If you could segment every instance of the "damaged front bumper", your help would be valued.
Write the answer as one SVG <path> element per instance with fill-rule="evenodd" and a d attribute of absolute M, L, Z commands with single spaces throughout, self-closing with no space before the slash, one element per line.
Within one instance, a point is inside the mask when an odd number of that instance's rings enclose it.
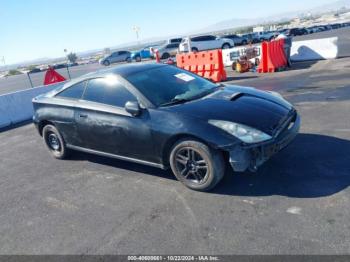
<path fill-rule="evenodd" d="M 234 171 L 239 172 L 243 172 L 247 170 L 254 171 L 265 162 L 275 154 L 290 144 L 290 143 L 297 135 L 299 131 L 301 122 L 300 117 L 297 113 L 288 124 L 283 131 L 278 134 L 277 136 L 270 140 L 262 143 L 250 145 L 239 145 L 229 150 L 229 161 Z"/>

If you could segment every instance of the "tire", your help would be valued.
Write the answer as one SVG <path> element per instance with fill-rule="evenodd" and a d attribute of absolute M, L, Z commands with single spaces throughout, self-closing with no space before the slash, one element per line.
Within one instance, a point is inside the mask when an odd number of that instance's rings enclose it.
<path fill-rule="evenodd" d="M 166 59 L 170 58 L 170 54 L 168 53 L 164 53 L 161 58 L 162 59 Z"/>
<path fill-rule="evenodd" d="M 190 189 L 198 191 L 208 191 L 215 187 L 220 182 L 224 175 L 225 169 L 224 161 L 221 152 L 210 148 L 206 145 L 198 141 L 192 140 L 181 140 L 175 144 L 171 151 L 169 162 L 172 170 L 177 179 Z"/>
<path fill-rule="evenodd" d="M 199 51 L 198 48 L 194 47 L 192 47 L 191 50 L 193 52 L 198 52 Z"/>
<path fill-rule="evenodd" d="M 129 56 L 128 59 L 127 57 L 125 61 L 128 63 L 131 63 L 132 61 L 132 60 Z"/>
<path fill-rule="evenodd" d="M 227 43 L 226 43 L 222 45 L 222 49 L 227 49 L 231 48 L 231 45 Z"/>
<path fill-rule="evenodd" d="M 109 66 L 110 64 L 111 63 L 107 60 L 106 59 L 103 63 L 104 66 Z"/>
<path fill-rule="evenodd" d="M 136 62 L 141 62 L 141 60 L 142 60 L 140 56 L 136 56 L 135 59 Z"/>
<path fill-rule="evenodd" d="M 242 45 L 247 45 L 249 43 L 245 40 L 243 40 L 242 43 Z"/>
<path fill-rule="evenodd" d="M 50 152 L 53 156 L 54 157 L 58 159 L 64 159 L 68 156 L 69 152 L 69 151 L 66 147 L 65 141 L 55 126 L 51 125 L 46 125 L 43 129 L 42 133 L 45 145 L 46 145 Z"/>

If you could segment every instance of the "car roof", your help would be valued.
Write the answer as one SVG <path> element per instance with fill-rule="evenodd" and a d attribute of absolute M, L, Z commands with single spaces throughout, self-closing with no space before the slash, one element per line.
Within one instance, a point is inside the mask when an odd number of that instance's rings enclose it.
<path fill-rule="evenodd" d="M 94 77 L 104 76 L 110 74 L 114 74 L 119 75 L 123 77 L 136 73 L 160 67 L 167 66 L 167 65 L 156 63 L 135 63 L 133 64 L 125 64 L 119 65 L 106 69 L 102 69 L 92 73 L 87 74 L 81 77 L 81 78 L 86 79 Z"/>

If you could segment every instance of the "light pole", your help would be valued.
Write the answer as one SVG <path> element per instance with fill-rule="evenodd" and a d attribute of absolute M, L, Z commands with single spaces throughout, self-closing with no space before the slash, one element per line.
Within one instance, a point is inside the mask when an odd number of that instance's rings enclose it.
<path fill-rule="evenodd" d="M 66 59 L 66 67 L 69 78 L 70 80 L 71 78 L 68 66 L 68 59 L 69 61 L 67 53 L 67 49 L 64 49 L 64 51 Z"/>
<path fill-rule="evenodd" d="M 139 35 L 140 27 L 136 26 L 133 26 L 132 29 L 136 34 L 137 43 L 139 46 Z"/>

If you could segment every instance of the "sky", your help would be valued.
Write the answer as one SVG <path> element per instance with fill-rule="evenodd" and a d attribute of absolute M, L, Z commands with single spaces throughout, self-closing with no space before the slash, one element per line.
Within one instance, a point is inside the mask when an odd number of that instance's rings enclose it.
<path fill-rule="evenodd" d="M 265 17 L 275 14 L 307 9 L 331 2 L 327 0 L 263 0 L 240 1 L 236 0 L 154 0 L 148 1 L 140 0 L 0 0 L 0 67 L 4 56 L 6 64 L 11 64 L 34 59 L 48 57 L 64 57 L 64 49 L 74 52 L 84 51 L 114 46 L 136 40 L 136 35 L 132 29 L 136 24 L 140 29 L 140 40 L 155 37 L 176 35 L 207 27 L 223 20 L 247 18 Z"/>

